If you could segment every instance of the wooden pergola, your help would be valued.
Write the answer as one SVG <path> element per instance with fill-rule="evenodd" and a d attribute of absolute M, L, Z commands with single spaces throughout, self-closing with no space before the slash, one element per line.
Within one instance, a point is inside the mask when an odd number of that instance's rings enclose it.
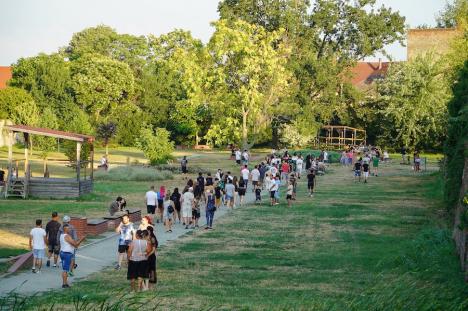
<path fill-rule="evenodd" d="M 37 197 L 55 197 L 59 198 L 68 197 L 77 197 L 82 194 L 91 192 L 93 185 L 94 142 L 94 137 L 92 136 L 44 128 L 35 127 L 23 125 L 5 125 L 4 130 L 8 131 L 8 166 L 7 185 L 5 192 L 5 197 L 14 196 L 26 198 L 30 195 Z M 73 166 L 76 166 L 76 178 L 32 178 L 29 160 L 29 150 L 31 146 L 31 135 L 37 135 L 73 141 L 76 141 L 76 161 Z M 24 177 L 20 177 L 18 173 L 18 160 L 14 167 L 13 151 L 14 137 L 15 132 L 24 134 L 24 160 Z M 90 143 L 91 148 L 90 153 L 89 161 L 81 161 L 81 148 L 84 143 Z M 89 177 L 82 178 L 81 173 L 81 169 L 82 165 L 87 166 L 90 162 L 91 168 Z"/>
<path fill-rule="evenodd" d="M 322 126 L 318 133 L 317 138 L 317 144 L 320 146 L 334 147 L 341 148 L 348 146 L 354 146 L 364 144 L 366 144 L 366 131 L 362 129 L 355 128 L 347 126 L 331 125 L 325 125 L 327 126 Z"/>

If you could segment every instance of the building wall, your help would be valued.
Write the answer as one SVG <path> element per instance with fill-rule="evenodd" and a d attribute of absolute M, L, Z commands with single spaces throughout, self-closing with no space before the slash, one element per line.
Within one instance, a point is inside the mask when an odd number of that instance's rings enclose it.
<path fill-rule="evenodd" d="M 437 54 L 443 54 L 447 53 L 450 48 L 450 44 L 451 40 L 455 38 L 459 32 L 456 28 L 449 29 L 412 29 L 408 30 L 407 39 L 407 59 L 410 60 L 414 58 L 418 55 L 422 55 L 428 52 L 433 51 Z"/>
<path fill-rule="evenodd" d="M 6 88 L 6 82 L 12 78 L 12 68 L 7 66 L 0 66 L 0 89 Z"/>

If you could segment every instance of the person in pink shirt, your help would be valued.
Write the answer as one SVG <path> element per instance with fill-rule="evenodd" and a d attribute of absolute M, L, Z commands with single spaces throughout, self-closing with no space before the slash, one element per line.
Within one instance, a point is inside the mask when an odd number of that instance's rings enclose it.
<path fill-rule="evenodd" d="M 348 163 L 346 164 L 351 165 L 352 165 L 353 161 L 353 152 L 351 148 L 347 153 Z"/>

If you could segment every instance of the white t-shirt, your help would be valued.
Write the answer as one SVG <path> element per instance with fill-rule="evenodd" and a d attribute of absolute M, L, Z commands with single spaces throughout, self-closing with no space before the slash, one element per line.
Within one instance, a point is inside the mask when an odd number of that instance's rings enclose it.
<path fill-rule="evenodd" d="M 191 208 L 194 200 L 194 194 L 192 192 L 188 191 L 184 193 L 182 197 L 183 201 L 183 206 L 186 208 Z"/>
<path fill-rule="evenodd" d="M 277 191 L 279 188 L 278 183 L 276 183 L 276 180 L 272 180 L 270 183 L 270 187 L 269 191 Z"/>
<path fill-rule="evenodd" d="M 325 150 L 324 155 L 324 161 L 327 161 L 328 159 L 328 154 Z"/>
<path fill-rule="evenodd" d="M 245 151 L 242 155 L 244 158 L 244 160 L 249 160 L 249 154 L 246 152 Z"/>
<path fill-rule="evenodd" d="M 363 163 L 369 164 L 370 162 L 370 158 L 366 156 L 366 157 L 363 158 Z"/>
<path fill-rule="evenodd" d="M 35 227 L 37 228 L 33 228 L 30 232 L 31 237 L 32 235 L 32 245 L 33 249 L 45 249 L 46 247 L 44 239 L 45 235 L 46 237 L 46 232 L 43 228 Z"/>
<path fill-rule="evenodd" d="M 249 173 L 250 173 L 248 169 L 246 168 L 245 168 L 241 170 L 241 173 L 244 180 L 248 180 L 249 178 Z"/>
<path fill-rule="evenodd" d="M 236 160 L 241 160 L 242 153 L 238 150 L 235 152 L 235 156 Z"/>
<path fill-rule="evenodd" d="M 260 176 L 260 171 L 257 169 L 255 168 L 251 171 L 252 181 L 258 181 Z"/>
<path fill-rule="evenodd" d="M 154 206 L 158 205 L 157 204 L 158 197 L 156 192 L 152 190 L 150 190 L 145 194 L 146 202 L 147 200 L 147 205 Z"/>
<path fill-rule="evenodd" d="M 303 161 L 301 158 L 298 158 L 296 162 L 296 165 L 298 169 L 302 169 Z"/>
<path fill-rule="evenodd" d="M 276 176 L 276 175 L 278 171 L 278 169 L 274 166 L 273 165 L 270 169 L 270 172 L 272 176 Z"/>

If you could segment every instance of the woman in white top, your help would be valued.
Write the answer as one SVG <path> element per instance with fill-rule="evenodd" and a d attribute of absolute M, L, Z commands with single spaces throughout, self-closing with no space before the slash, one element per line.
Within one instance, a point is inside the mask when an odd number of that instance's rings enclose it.
<path fill-rule="evenodd" d="M 297 177 L 300 178 L 301 176 L 301 175 L 303 168 L 303 161 L 302 156 L 299 156 L 297 160 L 296 161 L 296 169 Z"/>
<path fill-rule="evenodd" d="M 166 228 L 166 232 L 171 233 L 172 231 L 172 226 L 173 214 L 175 210 L 175 206 L 173 201 L 170 198 L 170 194 L 166 193 L 163 204 L 163 221 Z"/>
<path fill-rule="evenodd" d="M 144 240 L 142 235 L 143 231 L 139 230 L 135 234 L 136 239 L 132 241 L 129 247 L 128 252 L 128 256 L 129 260 L 128 267 L 127 277 L 131 282 L 131 289 L 135 291 L 142 289 L 144 289 L 143 284 L 143 279 L 148 278 L 148 263 L 147 259 L 152 250 L 151 242 L 150 244 L 145 238 Z"/>
<path fill-rule="evenodd" d="M 185 192 L 184 192 L 181 198 L 182 206 L 182 213 L 183 221 L 186 226 L 185 229 L 188 229 L 191 222 L 192 216 L 192 209 L 194 205 L 194 199 L 193 188 L 191 187 Z"/>
<path fill-rule="evenodd" d="M 75 250 L 81 243 L 86 237 L 83 237 L 77 241 L 73 240 L 73 239 L 69 233 L 70 229 L 68 224 L 63 224 L 63 232 L 60 236 L 60 256 L 62 264 L 62 279 L 63 281 L 62 288 L 66 288 L 70 287 L 67 281 L 68 276 L 68 272 L 70 272 L 71 264 L 75 251 Z"/>

